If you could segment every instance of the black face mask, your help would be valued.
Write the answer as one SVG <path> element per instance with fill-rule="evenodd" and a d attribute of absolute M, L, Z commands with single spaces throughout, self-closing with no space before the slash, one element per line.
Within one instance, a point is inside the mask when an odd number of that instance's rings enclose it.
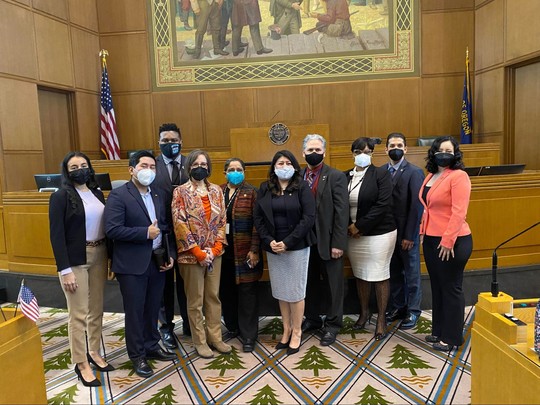
<path fill-rule="evenodd" d="M 404 155 L 404 150 L 400 149 L 392 149 L 388 151 L 388 154 L 391 160 L 396 162 L 400 160 L 401 160 Z"/>
<path fill-rule="evenodd" d="M 314 152 L 310 154 L 306 154 L 305 157 L 306 162 L 311 166 L 316 166 L 318 165 L 322 162 L 324 158 L 324 154 L 321 154 Z"/>
<path fill-rule="evenodd" d="M 197 167 L 193 169 L 192 169 L 190 174 L 193 179 L 197 181 L 200 181 L 208 177 L 209 173 L 208 174 L 208 169 L 203 167 Z"/>
<path fill-rule="evenodd" d="M 160 146 L 161 153 L 165 156 L 170 159 L 174 159 L 180 154 L 181 150 L 181 145 L 178 143 L 164 143 L 166 144 L 162 144 L 158 145 Z"/>
<path fill-rule="evenodd" d="M 86 184 L 90 178 L 91 174 L 91 170 L 88 168 L 82 168 L 69 172 L 68 175 L 69 179 L 73 182 L 80 185 Z"/>
<path fill-rule="evenodd" d="M 455 156 L 453 154 L 449 153 L 438 153 L 434 155 L 434 160 L 437 165 L 441 167 L 447 167 L 453 164 L 455 160 Z"/>

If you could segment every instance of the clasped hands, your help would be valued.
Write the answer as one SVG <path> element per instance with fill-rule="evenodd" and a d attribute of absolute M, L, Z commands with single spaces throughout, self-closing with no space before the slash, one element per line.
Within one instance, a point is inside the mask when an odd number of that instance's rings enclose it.
<path fill-rule="evenodd" d="M 282 241 L 280 242 L 276 242 L 274 239 L 271 243 L 270 241 L 270 246 L 273 252 L 277 254 L 283 253 L 287 250 L 287 246 Z"/>
<path fill-rule="evenodd" d="M 213 262 L 215 257 L 211 249 L 209 248 L 205 248 L 204 251 L 206 253 L 206 257 L 201 261 L 198 263 L 203 267 L 207 267 L 211 266 Z"/>
<path fill-rule="evenodd" d="M 361 234 L 357 227 L 356 227 L 354 223 L 348 226 L 348 235 L 353 238 L 357 239 L 360 238 Z"/>

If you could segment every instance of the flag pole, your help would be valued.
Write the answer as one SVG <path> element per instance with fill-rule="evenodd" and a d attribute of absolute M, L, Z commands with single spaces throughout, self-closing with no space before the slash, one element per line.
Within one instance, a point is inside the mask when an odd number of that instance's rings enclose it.
<path fill-rule="evenodd" d="M 23 286 L 24 286 L 24 277 L 21 281 L 21 285 L 19 291 L 19 293 L 17 299 L 14 315 L 14 318 L 17 314 L 17 310 L 19 305 L 21 291 Z"/>

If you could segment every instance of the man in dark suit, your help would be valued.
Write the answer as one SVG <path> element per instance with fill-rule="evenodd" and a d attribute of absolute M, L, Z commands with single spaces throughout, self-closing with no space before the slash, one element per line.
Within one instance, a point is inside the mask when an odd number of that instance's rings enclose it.
<path fill-rule="evenodd" d="M 392 133 L 388 135 L 385 149 L 390 159 L 388 169 L 392 175 L 393 191 L 393 210 L 398 232 L 395 250 L 392 257 L 390 269 L 390 283 L 391 289 L 389 311 L 386 317 L 388 322 L 392 322 L 398 319 L 403 319 L 399 329 L 410 329 L 415 327 L 421 312 L 420 306 L 422 296 L 420 271 L 419 226 L 423 209 L 418 194 L 424 178 L 423 171 L 418 167 L 408 162 L 404 156 L 407 152 L 406 139 L 402 133 Z"/>
<path fill-rule="evenodd" d="M 175 187 L 186 182 L 188 178 L 184 172 L 185 158 L 181 153 L 182 143 L 182 138 L 180 130 L 174 122 L 160 125 L 159 132 L 159 145 L 161 153 L 156 159 L 156 177 L 152 185 L 153 190 L 158 193 L 165 212 L 167 227 L 172 230 L 169 234 L 169 247 L 176 253 L 176 239 L 173 232 L 171 208 L 172 194 Z M 175 325 L 173 321 L 175 305 L 175 275 L 176 277 L 176 291 L 183 327 L 183 334 L 189 336 L 191 335 L 187 312 L 187 306 L 183 280 L 179 272 L 178 265 L 175 260 L 174 271 L 166 272 L 162 306 L 159 313 L 160 332 L 164 346 L 169 349 L 175 349 L 178 345 L 174 332 Z"/>
<path fill-rule="evenodd" d="M 306 135 L 303 144 L 303 155 L 307 163 L 307 168 L 303 170 L 302 175 L 310 186 L 316 200 L 316 212 L 315 229 L 317 244 L 311 247 L 306 296 L 305 320 L 302 325 L 302 331 L 307 332 L 322 329 L 321 346 L 327 346 L 334 342 L 343 322 L 343 293 L 344 289 L 343 268 L 343 254 L 347 244 L 347 232 L 349 213 L 349 200 L 347 190 L 347 179 L 343 173 L 323 163 L 326 149 L 326 141 L 321 135 Z M 323 323 L 321 313 L 327 315 Z"/>
<path fill-rule="evenodd" d="M 157 256 L 168 231 L 162 204 L 159 200 L 159 196 L 148 187 L 155 178 L 155 160 L 152 154 L 146 151 L 138 151 L 130 157 L 129 166 L 131 181 L 119 188 L 112 190 L 107 200 L 104 214 L 106 235 L 113 243 L 112 271 L 116 274 L 123 300 L 125 316 L 125 331 L 127 352 L 132 361 L 135 372 L 140 376 L 146 378 L 154 373 L 146 359 L 168 361 L 176 359 L 176 354 L 164 351 L 159 345 L 160 335 L 156 327 L 165 278 L 165 272 L 173 267 L 173 257 L 164 258 L 164 252 L 161 253 L 162 264 L 158 263 Z"/>

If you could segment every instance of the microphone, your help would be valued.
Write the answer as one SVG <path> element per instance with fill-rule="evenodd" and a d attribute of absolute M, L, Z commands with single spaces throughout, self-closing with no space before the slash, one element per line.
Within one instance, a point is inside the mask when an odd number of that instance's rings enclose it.
<path fill-rule="evenodd" d="M 494 250 L 492 256 L 492 276 L 491 291 L 492 297 L 497 297 L 499 294 L 499 288 L 497 280 L 498 258 L 496 253 L 497 249 L 516 238 L 521 235 L 527 232 L 540 224 L 540 221 L 531 226 L 515 235 L 498 245 Z"/>

